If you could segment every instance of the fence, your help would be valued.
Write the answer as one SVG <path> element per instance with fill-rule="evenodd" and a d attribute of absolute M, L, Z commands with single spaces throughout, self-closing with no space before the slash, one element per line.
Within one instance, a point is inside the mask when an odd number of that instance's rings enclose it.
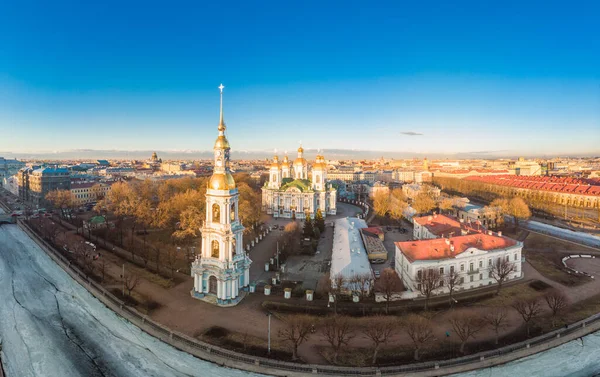
<path fill-rule="evenodd" d="M 239 353 L 206 343 L 170 329 L 152 320 L 129 307 L 99 284 L 92 280 L 44 240 L 39 237 L 25 222 L 19 219 L 18 224 L 56 263 L 100 301 L 118 314 L 149 334 L 179 349 L 202 359 L 225 366 L 243 370 L 281 376 L 302 376 L 318 374 L 344 376 L 373 376 L 403 374 L 409 372 L 419 372 L 434 375 L 442 375 L 505 363 L 551 348 L 586 334 L 600 330 L 600 313 L 594 315 L 571 325 L 566 328 L 561 328 L 531 339 L 497 349 L 453 359 L 387 367 L 367 367 L 357 368 L 293 363 L 252 356 Z"/>

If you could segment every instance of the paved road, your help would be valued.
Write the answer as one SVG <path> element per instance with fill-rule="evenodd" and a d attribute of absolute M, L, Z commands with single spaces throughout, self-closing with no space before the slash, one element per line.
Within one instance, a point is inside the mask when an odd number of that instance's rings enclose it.
<path fill-rule="evenodd" d="M 195 358 L 153 338 L 119 317 L 103 305 L 73 280 L 48 257 L 15 225 L 2 225 L 0 229 L 0 336 L 3 346 L 3 363 L 7 376 L 27 377 L 32 376 L 100 376 L 248 376 L 245 372 L 224 368 Z"/>

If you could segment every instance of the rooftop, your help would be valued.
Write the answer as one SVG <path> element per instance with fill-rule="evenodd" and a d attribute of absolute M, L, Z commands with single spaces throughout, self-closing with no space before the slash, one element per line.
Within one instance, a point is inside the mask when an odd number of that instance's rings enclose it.
<path fill-rule="evenodd" d="M 440 237 L 443 236 L 457 236 L 461 235 L 461 231 L 464 230 L 470 233 L 478 232 L 479 231 L 453 217 L 445 215 L 434 215 L 430 216 L 414 217 L 413 221 L 429 230 L 433 234 Z"/>
<path fill-rule="evenodd" d="M 439 238 L 415 241 L 395 242 L 396 247 L 412 262 L 419 260 L 436 260 L 453 258 L 471 248 L 488 251 L 502 249 L 516 245 L 518 242 L 507 237 L 495 235 L 490 235 L 487 233 L 477 233 L 468 235 L 449 238 Z"/>
<path fill-rule="evenodd" d="M 477 181 L 511 187 L 536 190 L 548 191 L 562 193 L 571 193 L 583 195 L 587 195 L 600 196 L 600 184 L 594 180 L 570 177 L 544 176 L 526 176 L 501 175 L 497 176 L 474 176 L 466 178 L 466 180 Z"/>
<path fill-rule="evenodd" d="M 364 247 L 360 232 L 360 229 L 367 228 L 366 222 L 362 219 L 346 217 L 335 221 L 333 249 L 330 274 L 332 277 L 340 273 L 346 277 L 350 277 L 356 274 L 371 274 L 371 270 L 366 251 Z"/>

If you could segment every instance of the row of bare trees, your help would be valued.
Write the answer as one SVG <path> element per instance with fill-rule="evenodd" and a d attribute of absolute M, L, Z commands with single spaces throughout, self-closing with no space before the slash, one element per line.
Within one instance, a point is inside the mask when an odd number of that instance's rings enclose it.
<path fill-rule="evenodd" d="M 376 364 L 378 355 L 381 349 L 402 333 L 407 335 L 412 344 L 414 360 L 420 360 L 422 350 L 436 340 L 431 314 L 426 312 L 422 315 L 412 314 L 403 317 L 387 316 L 377 316 L 358 319 L 345 316 L 332 316 L 323 319 L 306 315 L 291 315 L 284 318 L 284 326 L 279 332 L 279 338 L 289 346 L 294 360 L 298 358 L 298 347 L 318 331 L 324 340 L 330 345 L 332 352 L 332 361 L 335 365 L 343 348 L 349 346 L 350 341 L 360 334 L 369 340 L 372 351 L 371 363 Z M 469 341 L 474 339 L 479 332 L 487 328 L 494 333 L 494 343 L 498 345 L 501 334 L 510 324 L 507 306 L 491 306 L 482 311 L 454 312 L 449 318 L 449 323 L 460 345 L 459 351 L 464 354 L 466 345 Z M 568 307 L 568 299 L 560 290 L 552 289 L 540 298 L 523 299 L 515 301 L 512 306 L 521 317 L 529 338 L 531 323 L 543 313 L 542 302 L 545 301 L 551 313 L 552 323 L 554 328 L 556 317 Z"/>

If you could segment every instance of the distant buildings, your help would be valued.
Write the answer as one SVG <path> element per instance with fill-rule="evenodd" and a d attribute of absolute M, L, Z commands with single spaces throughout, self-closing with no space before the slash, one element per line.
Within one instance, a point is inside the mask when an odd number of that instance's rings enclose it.
<path fill-rule="evenodd" d="M 28 169 L 22 170 L 22 178 L 21 182 L 22 188 L 20 187 L 19 192 L 23 194 L 23 198 L 39 205 L 42 204 L 45 197 L 48 192 L 56 190 L 70 190 L 71 182 L 70 172 L 65 168 L 51 167 L 43 167 L 33 170 Z"/>
<path fill-rule="evenodd" d="M 513 196 L 538 195 L 540 200 L 553 203 L 588 208 L 597 208 L 600 202 L 600 182 L 594 180 L 573 178 L 569 177 L 537 177 L 521 176 L 501 175 L 503 176 L 485 177 L 473 177 L 465 178 L 469 181 L 480 182 L 492 186 L 496 186 L 507 196 Z"/>
<path fill-rule="evenodd" d="M 4 157 L 0 157 L 0 187 L 6 185 L 6 180 L 10 178 L 12 175 L 16 174 L 17 171 L 25 166 L 25 163 L 22 162 L 15 159 L 5 159 Z"/>
<path fill-rule="evenodd" d="M 269 180 L 262 189 L 262 203 L 263 211 L 278 218 L 294 218 L 303 219 L 309 217 L 313 219 L 319 209 L 324 217 L 336 214 L 337 202 L 337 190 L 328 182 L 327 167 L 323 156 L 317 155 L 316 161 L 312 164 L 309 178 L 308 163 L 304 156 L 304 150 L 301 145 L 298 149 L 298 157 L 291 164 L 286 155 L 281 163 L 276 155 L 269 169 Z"/>
<path fill-rule="evenodd" d="M 434 199 L 440 197 L 441 190 L 437 187 L 431 185 L 421 184 L 408 184 L 402 186 L 402 190 L 408 199 L 415 199 L 419 194 L 424 192 L 429 194 Z"/>
<path fill-rule="evenodd" d="M 70 190 L 77 205 L 89 204 L 90 203 L 95 203 L 102 199 L 108 195 L 114 182 L 72 182 Z"/>

